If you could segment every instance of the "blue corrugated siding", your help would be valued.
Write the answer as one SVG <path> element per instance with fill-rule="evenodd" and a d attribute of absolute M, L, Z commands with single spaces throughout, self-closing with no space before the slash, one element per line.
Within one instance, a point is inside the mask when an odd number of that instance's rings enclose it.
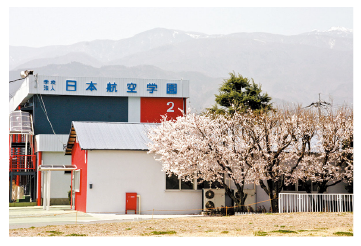
<path fill-rule="evenodd" d="M 41 95 L 49 118 L 56 134 L 69 134 L 72 121 L 90 121 L 123 122 L 128 122 L 128 97 L 104 97 L 82 96 L 55 96 Z M 42 104 L 39 96 L 34 95 L 34 100 L 33 121 L 35 134 L 54 134 L 42 108 L 41 107 Z"/>

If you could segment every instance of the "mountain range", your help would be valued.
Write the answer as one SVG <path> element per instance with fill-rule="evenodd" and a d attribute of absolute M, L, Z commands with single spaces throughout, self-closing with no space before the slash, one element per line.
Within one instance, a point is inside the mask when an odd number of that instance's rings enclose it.
<path fill-rule="evenodd" d="M 265 33 L 236 33 L 225 35 L 213 35 L 160 28 L 156 28 L 125 39 L 117 40 L 97 40 L 89 42 L 82 42 L 71 45 L 58 45 L 35 48 L 19 46 L 9 46 L 10 80 L 19 79 L 21 70 L 33 70 L 37 74 L 70 76 L 119 77 L 145 78 L 184 79 L 190 80 L 190 107 L 201 110 L 214 104 L 214 96 L 218 91 L 220 84 L 228 77 L 230 72 L 238 73 L 247 78 L 253 78 L 255 82 L 262 85 L 262 89 L 272 97 L 275 104 L 280 104 L 285 102 L 302 104 L 306 106 L 317 100 L 320 92 L 322 99 L 338 105 L 345 103 L 352 104 L 353 98 L 353 31 L 345 28 L 332 28 L 326 31 L 315 30 L 297 35 L 284 35 Z M 10 84 L 9 92 L 11 97 L 20 85 L 21 81 Z"/>

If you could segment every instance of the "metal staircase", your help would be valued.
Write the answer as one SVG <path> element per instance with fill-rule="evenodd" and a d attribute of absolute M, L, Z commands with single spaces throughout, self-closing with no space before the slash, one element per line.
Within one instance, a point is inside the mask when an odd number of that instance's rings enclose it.
<path fill-rule="evenodd" d="M 18 111 L 14 111 L 10 113 L 9 121 L 10 125 L 9 134 L 9 202 L 26 202 L 35 201 L 36 197 L 36 157 L 34 154 L 34 138 L 32 120 L 31 116 L 28 112 Z"/>

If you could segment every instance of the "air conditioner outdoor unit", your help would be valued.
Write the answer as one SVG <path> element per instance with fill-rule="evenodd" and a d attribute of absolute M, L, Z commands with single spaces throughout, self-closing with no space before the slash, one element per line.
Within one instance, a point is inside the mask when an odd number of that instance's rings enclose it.
<path fill-rule="evenodd" d="M 225 206 L 225 189 L 203 189 L 203 208 L 204 210 L 208 210 L 214 208 L 220 208 Z"/>

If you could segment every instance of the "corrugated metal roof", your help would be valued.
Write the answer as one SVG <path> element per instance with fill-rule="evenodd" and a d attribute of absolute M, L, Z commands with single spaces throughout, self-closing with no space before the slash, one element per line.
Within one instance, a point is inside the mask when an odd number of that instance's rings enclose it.
<path fill-rule="evenodd" d="M 147 143 L 150 141 L 147 136 L 150 127 L 154 127 L 160 124 L 142 123 L 133 123 L 111 122 L 73 122 L 73 124 L 76 134 L 81 149 L 99 149 L 122 150 L 148 150 Z"/>

